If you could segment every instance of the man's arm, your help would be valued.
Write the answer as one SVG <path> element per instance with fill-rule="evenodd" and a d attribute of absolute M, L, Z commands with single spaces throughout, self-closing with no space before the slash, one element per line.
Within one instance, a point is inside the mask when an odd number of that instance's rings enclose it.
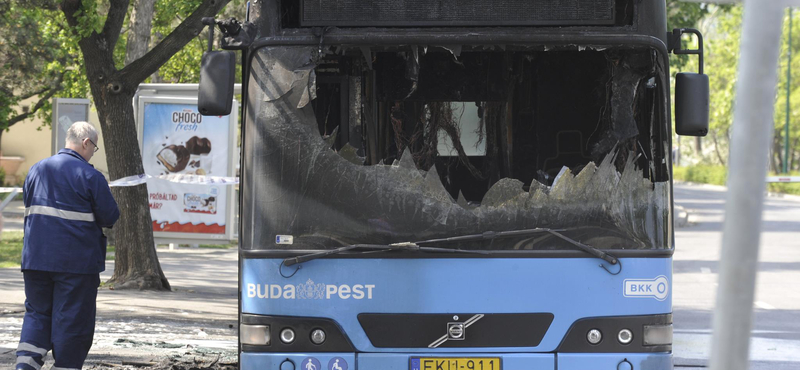
<path fill-rule="evenodd" d="M 22 189 L 23 189 L 23 203 L 26 208 L 32 205 L 33 192 L 32 185 L 33 187 L 32 180 L 32 176 L 36 176 L 37 171 L 36 169 L 38 162 L 30 168 L 28 173 L 25 178 Z"/>
<path fill-rule="evenodd" d="M 97 224 L 102 227 L 111 228 L 118 219 L 120 214 L 117 204 L 112 195 L 108 184 L 103 176 L 98 172 L 92 176 L 90 182 L 92 197 L 92 205 L 95 218 Z"/>

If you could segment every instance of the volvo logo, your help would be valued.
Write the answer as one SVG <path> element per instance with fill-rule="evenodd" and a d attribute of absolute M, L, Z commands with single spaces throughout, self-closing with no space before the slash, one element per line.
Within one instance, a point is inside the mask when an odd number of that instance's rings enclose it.
<path fill-rule="evenodd" d="M 485 316 L 482 314 L 477 314 L 463 322 L 447 322 L 446 334 L 429 344 L 428 348 L 436 348 L 449 340 L 465 340 L 466 336 L 466 328 L 470 326 Z M 454 316 L 453 319 L 458 321 L 458 316 Z"/>
<path fill-rule="evenodd" d="M 448 339 L 453 340 L 465 340 L 464 323 L 451 323 L 453 322 L 447 324 Z"/>

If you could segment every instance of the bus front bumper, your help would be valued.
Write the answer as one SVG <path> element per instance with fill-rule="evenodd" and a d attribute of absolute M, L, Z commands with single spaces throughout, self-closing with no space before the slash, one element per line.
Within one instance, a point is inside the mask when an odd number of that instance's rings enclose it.
<path fill-rule="evenodd" d="M 445 353 L 316 353 L 258 353 L 242 352 L 240 359 L 240 370 L 415 370 L 414 358 L 434 357 L 438 358 L 459 357 L 481 358 L 500 357 L 501 365 L 493 370 L 634 370 L 673 370 L 672 353 L 605 353 L 601 354 L 579 353 L 456 353 L 449 354 Z M 450 369 L 440 362 L 439 366 L 419 367 L 419 370 L 473 370 L 468 368 Z M 477 365 L 474 370 L 481 370 Z"/>

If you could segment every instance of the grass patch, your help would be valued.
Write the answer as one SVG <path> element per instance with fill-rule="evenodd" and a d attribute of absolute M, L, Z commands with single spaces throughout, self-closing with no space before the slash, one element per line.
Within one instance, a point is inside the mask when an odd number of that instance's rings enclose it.
<path fill-rule="evenodd" d="M 234 241 L 233 243 L 223 244 L 199 244 L 197 248 L 208 249 L 233 249 L 238 248 L 238 242 Z M 176 247 L 181 248 L 191 248 L 193 244 L 185 244 L 181 243 L 176 245 Z M 168 244 L 159 244 L 158 248 L 163 248 L 168 247 Z"/>
<path fill-rule="evenodd" d="M 23 231 L 7 231 L 2 233 L 2 237 L 0 237 L 0 268 L 19 267 L 21 263 L 21 256 L 23 245 Z"/>
<path fill-rule="evenodd" d="M 727 168 L 723 166 L 696 165 L 685 167 L 673 167 L 673 173 L 674 179 L 678 180 L 717 185 L 726 185 L 727 177 Z M 800 183 L 767 183 L 767 190 L 771 192 L 778 193 L 791 194 L 800 195 Z M 800 176 L 800 172 L 793 172 L 788 176 Z M 767 176 L 782 176 L 785 174 L 777 174 L 771 173 Z"/>
<path fill-rule="evenodd" d="M 23 245 L 23 237 L 24 233 L 21 231 L 7 231 L 2 233 L 2 238 L 0 238 L 0 268 L 20 267 L 21 263 L 21 256 Z M 114 260 L 114 254 L 115 250 L 114 246 L 108 246 L 106 256 L 106 260 Z"/>
<path fill-rule="evenodd" d="M 13 200 L 16 201 L 23 201 L 23 193 L 21 192 L 19 192 L 14 198 Z M 10 194 L 11 193 L 0 193 L 0 200 L 5 200 Z"/>
<path fill-rule="evenodd" d="M 800 195 L 800 183 L 768 183 L 768 190 L 771 192 L 783 193 L 788 194 Z M 787 176 L 800 176 L 800 172 L 796 171 L 791 173 Z M 767 176 L 785 176 L 785 174 L 777 174 L 771 173 Z"/>
<path fill-rule="evenodd" d="M 226 249 L 237 248 L 238 244 L 234 243 L 232 244 L 222 244 L 218 245 L 208 244 L 201 244 L 200 243 L 199 248 L 218 249 Z"/>

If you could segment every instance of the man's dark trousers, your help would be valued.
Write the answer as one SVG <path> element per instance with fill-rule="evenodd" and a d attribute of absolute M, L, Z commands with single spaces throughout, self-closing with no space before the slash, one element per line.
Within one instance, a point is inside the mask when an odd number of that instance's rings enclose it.
<path fill-rule="evenodd" d="M 95 323 L 97 290 L 100 282 L 99 274 L 82 274 L 23 270 L 26 299 L 25 304 L 26 310 L 21 333 L 20 344 L 17 351 L 17 362 L 16 369 L 39 370 L 44 363 L 43 358 L 47 351 L 52 349 L 55 362 L 52 370 L 80 369 L 92 345 Z"/>

